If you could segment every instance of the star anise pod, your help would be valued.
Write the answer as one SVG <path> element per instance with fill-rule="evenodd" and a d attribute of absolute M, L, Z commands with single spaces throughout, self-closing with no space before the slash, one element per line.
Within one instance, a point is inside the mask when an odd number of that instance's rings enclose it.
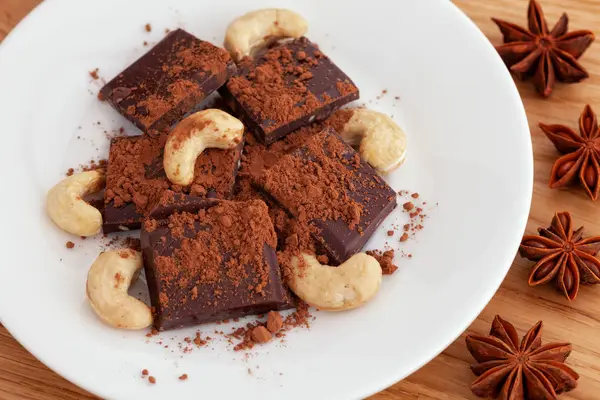
<path fill-rule="evenodd" d="M 513 325 L 496 315 L 489 336 L 467 335 L 466 340 L 467 348 L 478 363 L 471 366 L 472 371 L 478 376 L 477 380 L 472 384 L 471 389 L 474 394 L 481 397 L 490 397 L 511 400 L 544 400 L 557 399 L 558 394 L 575 389 L 579 375 L 564 363 L 571 351 L 571 345 L 567 343 L 554 343 L 543 345 L 541 340 L 542 326 L 542 321 L 538 322 L 523 338 L 519 345 L 518 335 Z"/>
<path fill-rule="evenodd" d="M 504 45 L 495 46 L 501 57 L 507 66 L 523 80 L 533 78 L 534 85 L 539 93 L 546 97 L 550 95 L 556 80 L 567 83 L 573 83 L 578 82 L 588 77 L 588 73 L 577 60 L 591 44 L 595 38 L 593 33 L 588 30 L 581 30 L 568 33 L 568 14 L 563 14 L 554 27 L 550 31 L 542 9 L 537 0 L 530 0 L 528 14 L 528 30 L 511 23 L 493 18 L 503 34 Z"/>
<path fill-rule="evenodd" d="M 600 132 L 596 115 L 588 104 L 579 118 L 579 136 L 571 129 L 563 125 L 547 125 L 542 123 L 538 124 L 548 138 L 552 141 L 557 150 L 564 155 L 557 159 L 553 166 L 549 182 L 551 188 L 563 187 L 574 183 L 577 179 L 591 199 L 595 201 L 598 197 L 600 190 Z"/>
<path fill-rule="evenodd" d="M 519 251 L 522 257 L 537 262 L 532 269 L 528 282 L 531 287 L 554 280 L 558 290 L 563 292 L 567 298 L 571 300 L 575 299 L 579 290 L 580 282 L 586 284 L 600 284 L 600 260 L 594 256 L 600 251 L 600 236 L 591 237 L 583 239 L 583 226 L 573 232 L 571 215 L 567 212 L 561 212 L 555 214 L 550 227 L 546 229 L 538 228 L 539 236 L 531 235 L 525 235 L 522 240 Z"/>

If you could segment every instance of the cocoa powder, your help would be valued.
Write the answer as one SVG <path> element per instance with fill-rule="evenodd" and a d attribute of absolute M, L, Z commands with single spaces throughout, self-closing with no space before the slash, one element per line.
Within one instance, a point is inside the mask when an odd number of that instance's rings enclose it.
<path fill-rule="evenodd" d="M 185 289 L 189 290 L 203 284 L 214 284 L 214 301 L 218 303 L 223 281 L 241 289 L 242 283 L 252 285 L 242 289 L 258 294 L 271 282 L 270 267 L 263 258 L 264 244 L 276 248 L 276 238 L 272 226 L 264 221 L 268 219 L 267 207 L 263 201 L 256 201 L 236 202 L 224 201 L 215 206 L 194 214 L 184 212 L 171 214 L 167 219 L 170 235 L 181 242 L 170 256 L 156 256 L 155 261 L 157 278 L 167 287 L 175 286 L 180 291 Z M 172 300 L 164 296 L 159 301 L 166 309 Z M 197 232 L 192 238 L 186 232 L 191 230 Z M 144 223 L 151 224 L 153 219 L 149 219 Z M 251 280 L 248 271 L 252 272 Z"/>
<path fill-rule="evenodd" d="M 293 41 L 270 49 L 255 61 L 250 59 L 243 60 L 239 65 L 241 73 L 237 76 L 232 77 L 227 84 L 227 89 L 242 106 L 255 117 L 270 123 L 263 127 L 266 134 L 285 124 L 311 114 L 337 99 L 337 95 L 344 96 L 358 91 L 355 85 L 348 80 L 335 82 L 335 87 L 338 93 L 335 98 L 325 94 L 318 97 L 311 90 L 310 81 L 313 77 L 313 72 L 317 72 L 321 63 L 323 69 L 330 68 L 329 59 L 325 56 L 306 38 L 301 38 Z"/>
<path fill-rule="evenodd" d="M 220 198 L 228 198 L 232 193 L 240 151 L 239 147 L 231 150 L 207 149 L 198 157 L 195 166 L 193 183 L 188 188 L 173 184 L 167 179 L 162 166 L 162 152 L 168 136 L 162 135 L 155 138 L 147 136 L 123 137 L 114 138 L 111 145 L 107 175 L 107 183 L 104 200 L 106 205 L 110 203 L 118 208 L 130 203 L 134 203 L 139 214 L 145 215 L 156 203 L 164 191 L 168 189 L 173 191 L 202 197 L 209 196 Z"/>
<path fill-rule="evenodd" d="M 390 275 L 394 273 L 398 268 L 393 262 L 394 254 L 394 250 L 380 251 L 382 250 L 374 250 L 372 251 L 367 251 L 366 253 L 371 256 L 375 258 L 379 263 L 381 267 L 383 275 Z"/>

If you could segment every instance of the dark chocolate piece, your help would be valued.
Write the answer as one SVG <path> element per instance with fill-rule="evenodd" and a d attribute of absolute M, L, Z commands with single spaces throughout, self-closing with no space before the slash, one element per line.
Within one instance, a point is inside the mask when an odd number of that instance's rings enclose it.
<path fill-rule="evenodd" d="M 286 43 L 269 50 L 255 61 L 244 61 L 239 65 L 238 74 L 230 79 L 219 91 L 222 96 L 232 109 L 256 135 L 264 144 L 270 144 L 291 132 L 311 122 L 324 119 L 341 106 L 359 98 L 359 90 L 346 74 L 342 71 L 312 43 L 306 38 L 300 38 Z"/>
<path fill-rule="evenodd" d="M 144 223 L 141 233 L 141 243 L 147 281 L 152 305 L 155 311 L 154 325 L 159 331 L 254 314 L 263 314 L 271 310 L 283 308 L 288 300 L 284 292 L 275 251 L 275 236 L 266 205 L 261 201 L 235 202 L 194 198 L 186 202 L 185 209 L 193 213 L 175 211 L 167 219 L 157 220 L 150 218 Z M 174 210 L 173 203 L 165 202 L 170 209 L 163 211 L 158 207 L 153 211 L 154 215 L 163 215 Z M 180 197 L 175 203 L 182 202 Z"/>
<path fill-rule="evenodd" d="M 360 250 L 372 235 L 379 225 L 396 206 L 396 193 L 362 158 L 332 130 L 325 130 L 291 153 L 281 158 L 275 165 L 264 171 L 260 178 L 260 183 L 264 191 L 278 202 L 300 221 L 307 221 L 312 235 L 328 252 L 331 260 L 337 263 L 341 263 Z"/>
<path fill-rule="evenodd" d="M 177 122 L 206 97 L 224 84 L 235 72 L 236 68 L 228 53 L 208 42 L 200 40 L 180 28 L 169 34 L 154 47 L 101 89 L 100 98 L 105 99 L 118 111 L 141 130 L 151 135 L 157 135 Z"/>
<path fill-rule="evenodd" d="M 120 137 L 112 139 L 107 172 L 107 181 L 105 193 L 105 206 L 103 218 L 103 232 L 107 233 L 139 229 L 141 221 L 155 205 L 164 191 L 168 189 L 177 192 L 199 197 L 227 199 L 232 195 L 243 148 L 243 142 L 232 150 L 208 149 L 199 156 L 195 168 L 194 181 L 190 186 L 182 187 L 171 183 L 164 174 L 162 153 L 166 136 L 152 137 L 142 135 L 130 137 Z"/>

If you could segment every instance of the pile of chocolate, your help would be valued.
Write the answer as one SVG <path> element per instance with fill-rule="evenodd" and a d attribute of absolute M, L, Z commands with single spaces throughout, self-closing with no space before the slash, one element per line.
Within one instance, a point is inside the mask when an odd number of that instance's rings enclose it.
<path fill-rule="evenodd" d="M 394 168 L 402 162 L 405 142 L 385 142 L 386 135 L 394 136 L 389 117 L 373 112 L 372 119 L 363 121 L 357 116 L 368 109 L 338 109 L 359 97 L 359 89 L 316 45 L 302 35 L 306 29 L 287 27 L 281 13 L 289 13 L 301 23 L 300 17 L 286 10 L 277 10 L 266 30 L 279 29 L 276 35 L 265 35 L 263 49 L 239 49 L 239 32 L 256 22 L 256 14 L 275 11 L 261 10 L 241 17 L 229 26 L 226 37 L 226 51 L 179 29 L 170 33 L 153 48 L 103 87 L 98 95 L 144 133 L 140 135 L 113 138 L 106 172 L 102 226 L 104 233 L 142 229 L 140 235 L 144 267 L 152 304 L 152 320 L 156 329 L 163 330 L 295 307 L 299 299 L 321 309 L 347 309 L 359 306 L 375 294 L 381 281 L 381 269 L 375 258 L 359 252 L 396 205 L 396 194 L 376 172 L 388 149 L 401 146 L 402 158 L 391 160 Z M 179 151 L 210 130 L 216 139 L 228 135 L 206 112 L 242 122 L 239 138 L 223 146 L 201 146 L 188 182 L 184 184 L 170 176 L 179 173 L 180 165 L 172 172 L 166 171 L 167 147 Z M 88 294 L 94 310 L 111 325 L 132 328 L 122 314 L 109 322 L 89 292 L 96 290 L 88 277 Z M 366 135 L 377 139 L 383 155 L 360 141 Z M 122 283 L 116 275 L 115 289 Z"/>

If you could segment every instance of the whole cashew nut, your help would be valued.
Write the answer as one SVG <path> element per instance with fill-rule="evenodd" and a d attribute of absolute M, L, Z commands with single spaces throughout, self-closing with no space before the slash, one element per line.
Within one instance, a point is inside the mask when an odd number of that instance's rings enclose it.
<path fill-rule="evenodd" d="M 291 262 L 292 268 L 292 277 L 288 279 L 289 286 L 297 296 L 308 304 L 323 310 L 338 311 L 350 309 L 358 307 L 370 300 L 378 292 L 382 278 L 382 271 L 380 265 L 376 259 L 364 253 L 357 253 L 338 267 L 333 267 L 320 264 L 314 256 L 306 254 L 302 254 L 304 266 L 298 258 L 294 257 Z"/>
<path fill-rule="evenodd" d="M 388 115 L 367 109 L 354 109 L 350 119 L 344 126 L 340 134 L 342 138 L 352 146 L 359 146 L 359 152 L 363 159 L 376 169 L 379 173 L 388 173 L 399 167 L 405 161 L 407 143 L 405 133 Z"/>
<path fill-rule="evenodd" d="M 142 329 L 152 324 L 152 316 L 150 308 L 144 303 L 128 294 L 129 287 L 137 278 L 142 267 L 142 254 L 131 249 L 120 249 L 122 250 L 108 251 L 100 254 L 90 268 L 88 273 L 86 293 L 92 309 L 104 322 L 113 327 L 127 329 Z"/>
<path fill-rule="evenodd" d="M 226 30 L 224 46 L 229 52 L 235 61 L 239 61 L 246 56 L 251 56 L 257 49 L 266 47 L 270 43 L 282 38 L 298 38 L 304 35 L 308 29 L 308 23 L 303 17 L 292 11 L 284 9 L 261 9 L 246 14 L 236 19 L 230 23 Z"/>
<path fill-rule="evenodd" d="M 88 171 L 79 173 L 66 178 L 50 189 L 47 195 L 46 206 L 47 213 L 54 222 L 62 229 L 70 233 L 81 236 L 91 236 L 97 233 L 102 226 L 102 216 L 99 210 L 98 210 L 82 199 L 85 196 L 102 190 L 106 182 L 105 171 L 99 170 Z"/>
<path fill-rule="evenodd" d="M 208 109 L 193 114 L 181 121 L 169 134 L 165 147 L 163 164 L 166 175 L 171 182 L 185 187 L 193 182 L 196 159 L 206 148 L 232 149 L 242 141 L 245 126 L 238 119 L 219 109 Z"/>

